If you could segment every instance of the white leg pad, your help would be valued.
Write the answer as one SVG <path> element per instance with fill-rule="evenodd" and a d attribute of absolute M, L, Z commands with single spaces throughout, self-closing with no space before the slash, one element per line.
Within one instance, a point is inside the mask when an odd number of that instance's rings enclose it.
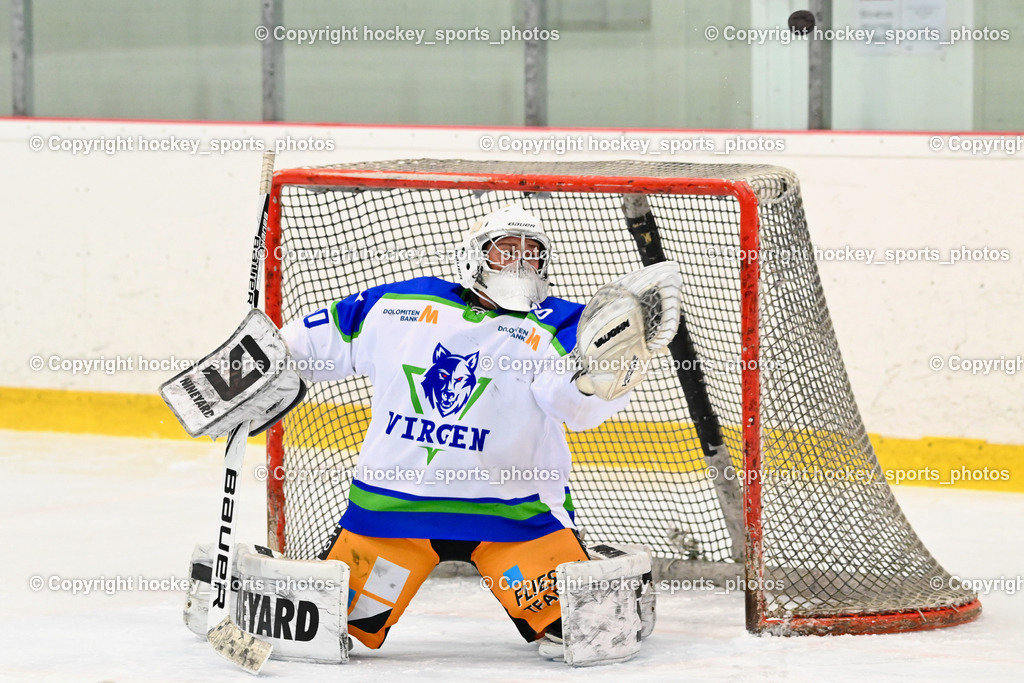
<path fill-rule="evenodd" d="M 206 639 L 208 630 L 207 620 L 214 551 L 214 543 L 196 544 L 190 563 L 189 572 L 190 581 L 183 612 L 184 623 L 196 635 Z M 232 567 L 232 577 L 236 573 Z"/>
<path fill-rule="evenodd" d="M 244 631 L 272 644 L 271 658 L 335 664 L 348 662 L 347 612 L 349 567 L 340 561 L 303 561 L 286 559 L 267 550 L 246 544 L 237 544 L 232 579 L 231 619 Z M 210 568 L 215 548 L 213 543 L 196 545 L 190 569 L 191 581 L 184 612 L 185 624 L 196 634 L 206 639 Z"/>
<path fill-rule="evenodd" d="M 628 552 L 606 546 L 597 546 L 595 555 L 601 559 L 561 564 L 557 568 L 562 617 L 562 632 L 565 662 L 573 667 L 591 666 L 625 661 L 633 657 L 639 652 L 643 626 L 641 618 L 640 600 L 644 592 L 644 577 L 651 574 L 650 556 L 645 552 Z M 651 608 L 651 624 L 653 629 L 653 602 Z"/>
<path fill-rule="evenodd" d="M 649 571 L 641 576 L 642 587 L 638 601 L 642 627 L 640 639 L 645 639 L 653 633 L 656 621 L 656 593 L 654 589 L 652 572 Z M 625 544 L 614 546 L 600 544 L 588 548 L 588 553 L 592 560 L 601 559 L 606 559 L 619 556 L 623 553 L 630 554 L 638 553 L 646 555 L 653 568 L 653 557 L 650 549 L 643 545 Z"/>

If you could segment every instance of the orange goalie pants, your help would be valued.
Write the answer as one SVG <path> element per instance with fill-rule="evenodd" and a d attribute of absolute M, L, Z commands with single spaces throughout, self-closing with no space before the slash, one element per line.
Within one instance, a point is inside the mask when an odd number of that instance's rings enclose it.
<path fill-rule="evenodd" d="M 391 626 L 396 623 L 423 582 L 441 560 L 471 561 L 481 573 L 481 586 L 489 588 L 505 609 L 525 639 L 532 642 L 562 616 L 555 586 L 556 567 L 562 563 L 589 559 L 576 536 L 570 529 L 563 529 L 537 539 L 523 542 L 482 542 L 368 537 L 341 530 L 328 553 L 323 558 L 344 561 L 350 568 L 348 629 L 351 635 L 368 647 L 375 649 L 382 645 Z"/>

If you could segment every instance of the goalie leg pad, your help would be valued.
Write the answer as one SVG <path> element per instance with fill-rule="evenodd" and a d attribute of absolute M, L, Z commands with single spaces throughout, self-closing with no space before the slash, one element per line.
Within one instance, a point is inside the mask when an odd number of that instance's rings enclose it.
<path fill-rule="evenodd" d="M 645 552 L 624 551 L 610 546 L 596 546 L 594 556 L 601 559 L 558 565 L 558 582 L 561 598 L 563 651 L 564 661 L 571 666 L 580 667 L 614 663 L 629 660 L 638 653 L 645 630 L 641 602 L 645 594 L 654 595 L 652 590 L 644 591 L 646 576 L 648 581 L 651 573 L 650 555 Z M 650 628 L 653 629 L 653 600 L 648 603 Z"/>
<path fill-rule="evenodd" d="M 183 613 L 184 622 L 189 629 L 198 636 L 206 638 L 208 630 L 208 618 L 209 598 L 211 586 L 213 558 L 215 554 L 215 543 L 196 544 L 191 558 L 189 570 L 189 589 L 187 593 Z M 235 571 L 232 567 L 232 581 L 235 586 Z"/>
<path fill-rule="evenodd" d="M 263 547 L 237 544 L 232 575 L 232 593 L 235 598 L 230 605 L 230 617 L 243 631 L 273 644 L 271 658 L 335 664 L 348 662 L 347 607 L 349 567 L 338 561 L 306 561 L 286 559 Z M 189 573 L 192 578 L 184 612 L 185 624 L 195 633 L 205 638 L 210 576 L 215 543 L 196 545 Z"/>
<path fill-rule="evenodd" d="M 638 599 L 638 609 L 641 620 L 641 639 L 645 639 L 653 633 L 656 621 L 656 593 L 653 582 L 653 572 L 649 570 L 640 576 L 640 585 Z M 628 554 L 641 554 L 647 556 L 649 564 L 653 567 L 653 559 L 650 549 L 645 546 L 625 544 L 617 546 L 612 546 L 605 544 L 599 544 L 588 548 L 588 553 L 592 560 L 608 559 Z"/>
<path fill-rule="evenodd" d="M 305 385 L 292 363 L 287 347 L 275 325 L 263 312 L 253 308 L 228 341 L 194 366 L 161 385 L 160 394 L 190 436 L 221 437 L 241 422 L 252 421 L 253 428 L 249 435 L 258 434 L 273 425 L 301 400 L 305 393 Z"/>

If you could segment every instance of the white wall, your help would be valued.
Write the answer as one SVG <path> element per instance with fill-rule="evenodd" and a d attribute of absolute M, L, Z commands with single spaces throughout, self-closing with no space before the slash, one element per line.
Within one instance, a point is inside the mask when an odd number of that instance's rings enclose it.
<path fill-rule="evenodd" d="M 983 26 L 1004 29 L 1008 22 L 986 24 L 975 19 L 974 0 L 939 0 L 927 3 L 911 0 L 862 1 L 834 3 L 832 29 L 872 30 L 871 45 L 864 40 L 837 39 L 832 42 L 832 128 L 850 130 L 965 130 L 985 128 L 973 120 L 975 101 L 988 102 L 979 92 L 974 97 L 975 44 L 968 40 L 948 45 L 951 28 Z M 753 43 L 750 52 L 752 112 L 752 127 L 776 129 L 806 129 L 808 118 L 808 40 L 785 43 L 775 38 Z M 808 3 L 800 0 L 768 0 L 751 3 L 751 26 L 767 30 L 786 25 L 785 19 L 794 11 L 807 8 Z M 913 30 L 934 26 L 939 39 L 898 42 L 885 34 L 887 30 Z M 995 95 L 995 102 L 1002 102 L 1006 92 Z M 980 54 L 984 57 L 987 49 L 983 44 Z"/>
<path fill-rule="evenodd" d="M 255 226 L 259 155 L 250 151 L 196 156 L 178 151 L 75 155 L 68 152 L 30 150 L 30 139 L 128 137 L 198 139 L 206 149 L 214 138 L 277 140 L 289 135 L 334 143 L 333 153 L 280 153 L 277 167 L 407 157 L 557 159 L 553 153 L 536 157 L 480 150 L 481 135 L 550 138 L 565 131 L 468 129 L 0 120 L 2 232 L 0 259 L 0 314 L 5 322 L 0 351 L 0 385 L 150 393 L 170 372 L 122 372 L 81 375 L 29 367 L 33 356 L 64 358 L 197 358 L 224 339 L 242 315 L 252 233 Z M 820 247 L 939 249 L 944 261 L 953 247 L 1010 249 L 1011 261 L 949 265 L 922 262 L 876 265 L 823 261 L 820 268 L 837 333 L 869 432 L 908 437 L 928 435 L 981 438 L 1003 443 L 1024 443 L 1024 375 L 974 375 L 929 369 L 930 357 L 1000 358 L 1024 354 L 1024 294 L 1022 290 L 1024 153 L 981 156 L 929 150 L 929 135 L 742 133 L 743 138 L 771 137 L 785 144 L 785 152 L 723 155 L 677 154 L 660 160 L 771 163 L 792 168 L 800 176 L 813 242 Z M 684 131 L 633 131 L 628 137 L 653 141 L 701 135 Z M 637 154 L 568 154 L 563 159 L 653 158 Z M 712 135 L 719 149 L 735 132 Z"/>

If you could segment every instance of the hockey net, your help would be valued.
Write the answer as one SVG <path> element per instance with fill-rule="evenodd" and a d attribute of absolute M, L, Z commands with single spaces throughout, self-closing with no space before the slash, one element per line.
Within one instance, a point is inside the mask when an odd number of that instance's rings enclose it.
<path fill-rule="evenodd" d="M 959 589 L 921 543 L 894 498 L 870 444 L 849 384 L 814 262 L 797 180 L 791 172 L 777 167 L 634 162 L 524 163 L 442 160 L 413 160 L 285 170 L 275 173 L 266 248 L 267 313 L 280 325 L 370 286 L 426 275 L 454 279 L 454 247 L 472 221 L 513 201 L 539 216 L 552 239 L 551 294 L 584 304 L 600 285 L 641 267 L 645 240 L 629 232 L 622 202 L 645 196 L 665 255 L 683 266 L 683 314 L 690 352 L 665 357 L 635 393 L 628 408 L 595 430 L 567 434 L 575 463 L 571 485 L 577 519 L 588 541 L 644 544 L 652 550 L 660 576 L 742 576 L 745 581 L 748 629 L 780 633 L 845 633 L 913 630 L 969 621 L 981 611 L 975 594 Z M 363 377 L 314 385 L 304 403 L 269 433 L 269 542 L 293 558 L 316 558 L 330 538 L 346 505 L 349 480 L 369 418 L 371 385 Z"/>

